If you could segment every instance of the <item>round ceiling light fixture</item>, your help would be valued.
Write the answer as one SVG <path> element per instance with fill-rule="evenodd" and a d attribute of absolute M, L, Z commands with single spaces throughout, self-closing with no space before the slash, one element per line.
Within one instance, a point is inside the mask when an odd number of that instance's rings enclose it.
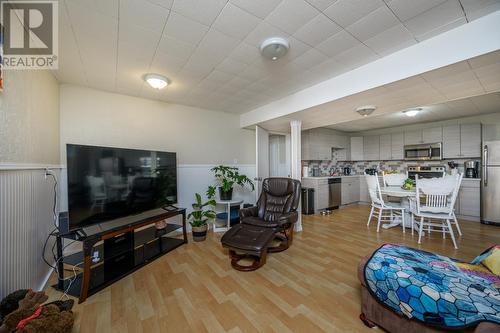
<path fill-rule="evenodd" d="M 414 108 L 412 109 L 411 109 L 403 111 L 404 114 L 409 117 L 414 117 L 418 114 L 424 109 L 420 108 Z"/>
<path fill-rule="evenodd" d="M 158 74 L 150 73 L 145 75 L 144 74 L 144 79 L 152 88 L 157 89 L 159 90 L 164 88 L 170 84 L 170 82 L 168 78 Z"/>
<path fill-rule="evenodd" d="M 375 111 L 377 107 L 373 105 L 367 105 L 365 106 L 357 107 L 355 111 L 359 114 L 364 117 L 366 117 Z"/>
<path fill-rule="evenodd" d="M 272 37 L 274 38 L 269 38 L 262 42 L 260 48 L 261 54 L 266 58 L 275 61 L 281 58 L 287 53 L 290 46 L 288 41 L 284 38 L 280 37 Z"/>

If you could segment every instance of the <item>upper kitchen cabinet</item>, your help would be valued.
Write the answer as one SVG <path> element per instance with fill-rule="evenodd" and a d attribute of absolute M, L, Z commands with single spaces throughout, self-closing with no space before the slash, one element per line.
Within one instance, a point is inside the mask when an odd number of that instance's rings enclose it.
<path fill-rule="evenodd" d="M 386 134 L 384 135 L 380 135 L 380 160 L 391 160 L 392 158 L 392 138 L 391 134 Z"/>
<path fill-rule="evenodd" d="M 391 136 L 391 142 L 392 140 L 391 148 L 392 150 L 391 155 L 391 159 L 394 160 L 402 160 L 404 157 L 404 135 L 401 131 L 400 133 L 392 133 Z"/>
<path fill-rule="evenodd" d="M 302 132 L 302 160 L 332 160 L 332 148 L 341 149 L 345 149 L 347 146 L 347 137 L 338 134 L 334 131 L 326 128 L 318 128 L 305 131 Z"/>
<path fill-rule="evenodd" d="M 364 160 L 364 141 L 363 137 L 351 137 L 350 140 L 350 160 L 353 161 L 360 161 Z"/>
<path fill-rule="evenodd" d="M 371 135 L 373 136 L 364 136 L 363 139 L 363 159 L 368 161 L 373 160 L 380 160 L 380 136 L 376 135 Z"/>
<path fill-rule="evenodd" d="M 420 143 L 435 143 L 442 142 L 443 138 L 442 131 L 442 127 L 440 126 L 441 127 L 424 128 L 422 132 L 422 142 Z"/>
<path fill-rule="evenodd" d="M 463 124 L 461 125 L 452 125 L 443 127 L 443 158 L 477 158 L 481 156 L 480 152 L 481 146 L 481 124 Z"/>
<path fill-rule="evenodd" d="M 416 130 L 412 131 L 405 131 L 404 134 L 404 143 L 405 145 L 420 144 L 422 140 L 422 130 Z"/>
<path fill-rule="evenodd" d="M 460 126 L 461 144 L 461 157 L 468 158 L 479 158 L 481 155 L 481 124 L 463 124 Z"/>
<path fill-rule="evenodd" d="M 430 128 L 426 128 L 419 130 L 405 131 L 404 136 L 404 141 L 405 145 L 419 144 L 428 143 L 435 143 L 442 142 L 443 138 L 442 127 L 432 127 Z"/>

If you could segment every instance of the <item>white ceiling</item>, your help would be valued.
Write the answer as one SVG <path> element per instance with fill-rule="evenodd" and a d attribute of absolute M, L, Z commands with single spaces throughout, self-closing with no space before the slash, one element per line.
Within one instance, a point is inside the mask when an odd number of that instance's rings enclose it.
<path fill-rule="evenodd" d="M 329 127 L 345 131 L 355 131 L 386 127 L 398 125 L 400 121 L 407 121 L 408 119 L 389 114 L 397 112 L 401 116 L 400 111 L 414 107 L 424 107 L 435 104 L 447 102 L 467 97 L 483 95 L 500 91 L 500 50 L 402 80 L 359 93 L 328 103 L 283 117 L 264 122 L 259 125 L 269 130 L 276 131 L 288 131 L 290 119 L 301 120 L 303 129 L 322 127 Z M 470 116 L 481 113 L 500 112 L 500 103 L 495 111 L 490 111 L 489 105 L 484 107 L 484 112 L 479 109 L 472 107 L 468 109 L 448 109 L 444 107 L 433 112 L 426 112 L 419 116 L 409 120 L 414 122 L 429 121 L 466 116 Z M 360 117 L 354 110 L 361 105 L 377 105 L 377 110 L 367 118 Z"/>
<path fill-rule="evenodd" d="M 78 84 L 104 90 L 206 108 L 238 113 L 245 112 L 337 75 L 492 12 L 500 9 L 500 0 L 228 0 L 60 0 L 60 69 L 54 73 L 61 82 Z M 266 61 L 259 55 L 258 46 L 266 37 L 283 36 L 289 39 L 291 46 L 289 53 L 277 62 Z M 173 81 L 171 86 L 158 92 L 145 85 L 141 77 L 149 71 L 165 75 Z"/>
<path fill-rule="evenodd" d="M 425 106 L 421 112 L 416 117 L 409 117 L 400 112 L 391 113 L 378 116 L 370 117 L 334 125 L 328 127 L 334 129 L 349 132 L 356 132 L 384 128 L 408 125 L 452 119 L 462 117 L 478 116 L 479 115 L 500 112 L 500 92 L 493 93 L 456 100 L 443 103 Z"/>

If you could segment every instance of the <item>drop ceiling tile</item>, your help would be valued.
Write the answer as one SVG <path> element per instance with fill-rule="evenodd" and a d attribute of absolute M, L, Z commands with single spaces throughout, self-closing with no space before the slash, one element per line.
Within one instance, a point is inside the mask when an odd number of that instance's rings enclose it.
<path fill-rule="evenodd" d="M 479 68 L 484 66 L 488 66 L 494 64 L 500 63 L 500 51 L 494 51 L 481 56 L 475 57 L 471 59 L 468 60 L 468 61 L 470 65 L 473 69 Z"/>
<path fill-rule="evenodd" d="M 335 60 L 343 64 L 348 68 L 353 69 L 360 66 L 368 63 L 378 58 L 377 54 L 370 49 L 366 46 L 362 44 L 353 47 L 348 50 L 341 53 L 334 57 Z"/>
<path fill-rule="evenodd" d="M 334 59 L 330 59 L 309 69 L 309 72 L 314 75 L 314 79 L 318 82 L 328 79 L 341 74 L 347 71 L 344 65 L 340 63 Z"/>
<path fill-rule="evenodd" d="M 244 71 L 247 66 L 247 64 L 242 63 L 229 58 L 226 58 L 222 63 L 217 66 L 217 69 L 223 72 L 236 75 L 241 72 Z"/>
<path fill-rule="evenodd" d="M 447 0 L 447 1 L 437 6 L 406 21 L 405 22 L 406 27 L 417 37 L 421 36 L 448 24 L 464 17 L 463 12 L 457 0 Z"/>
<path fill-rule="evenodd" d="M 161 52 L 157 52 L 155 55 L 151 64 L 151 72 L 153 72 L 171 77 L 175 73 L 179 72 L 184 65 L 185 65 L 186 61 L 185 59 L 181 59 L 165 54 Z"/>
<path fill-rule="evenodd" d="M 283 0 L 265 20 L 271 24 L 290 34 L 294 33 L 305 24 L 316 16 L 319 12 L 305 1 L 303 0 Z"/>
<path fill-rule="evenodd" d="M 166 55 L 172 56 L 178 58 L 187 60 L 192 54 L 195 48 L 195 45 L 185 43 L 176 39 L 163 35 L 158 46 L 159 51 L 160 51 Z"/>
<path fill-rule="evenodd" d="M 390 28 L 400 24 L 400 22 L 390 10 L 386 7 L 382 6 L 345 28 L 360 41 L 364 41 Z"/>
<path fill-rule="evenodd" d="M 217 63 L 222 62 L 232 51 L 239 43 L 238 39 L 228 36 L 214 29 L 210 29 L 198 46 L 196 52 L 204 56 L 208 59 L 213 59 Z M 201 58 L 200 61 L 204 61 Z"/>
<path fill-rule="evenodd" d="M 386 30 L 379 34 L 363 42 L 374 51 L 379 54 L 384 56 L 404 48 L 408 47 L 417 43 L 412 34 L 402 25 L 398 23 L 398 25 Z"/>
<path fill-rule="evenodd" d="M 419 75 L 424 78 L 426 81 L 431 82 L 442 80 L 452 76 L 467 72 L 471 69 L 470 68 L 466 60 L 458 63 L 443 67 Z"/>
<path fill-rule="evenodd" d="M 328 38 L 343 29 L 324 15 L 321 13 L 307 23 L 294 33 L 294 37 L 312 46 L 316 46 Z"/>
<path fill-rule="evenodd" d="M 290 48 L 288 52 L 283 59 L 278 60 L 280 61 L 289 61 L 294 59 L 311 49 L 311 46 L 308 45 L 293 37 L 288 37 L 288 40 L 290 44 Z M 265 59 L 262 57 L 259 58 L 269 62 L 269 60 Z"/>
<path fill-rule="evenodd" d="M 73 5 L 80 6 L 84 6 L 89 10 L 96 11 L 102 14 L 110 16 L 118 19 L 119 7 L 119 0 L 109 0 L 105 1 L 99 0 L 64 0 L 68 5 L 75 6 Z"/>
<path fill-rule="evenodd" d="M 447 0 L 417 0 L 419 1 L 411 0 L 390 0 L 386 3 L 401 21 L 405 21 L 410 19 L 446 1 Z"/>
<path fill-rule="evenodd" d="M 134 24 L 158 33 L 161 33 L 164 27 L 169 14 L 169 10 L 165 8 L 143 0 L 142 1 L 132 0 L 120 0 L 120 21 L 127 25 Z"/>
<path fill-rule="evenodd" d="M 324 9 L 324 13 L 342 27 L 346 27 L 359 20 L 366 15 L 378 8 L 384 6 L 383 0 L 338 0 L 325 10 Z"/>
<path fill-rule="evenodd" d="M 238 44 L 234 50 L 230 53 L 229 57 L 237 61 L 242 62 L 246 64 L 251 64 L 253 63 L 261 56 L 258 48 L 252 45 L 250 45 L 244 42 L 243 42 L 239 44 Z"/>
<path fill-rule="evenodd" d="M 194 56 L 193 55 L 183 67 L 183 70 L 187 70 L 191 73 L 198 75 L 203 78 L 213 71 L 214 67 L 213 63 L 209 61 L 198 61 L 201 59 L 199 59 Z"/>
<path fill-rule="evenodd" d="M 310 49 L 310 50 L 306 52 L 292 61 L 292 63 L 304 69 L 309 69 L 315 66 L 324 62 L 329 59 L 327 56 L 315 49 Z"/>
<path fill-rule="evenodd" d="M 245 43 L 259 47 L 264 40 L 271 37 L 279 36 L 284 37 L 288 37 L 288 34 L 276 27 L 272 25 L 265 21 L 261 21 L 258 25 L 245 39 Z"/>
<path fill-rule="evenodd" d="M 465 17 L 461 17 L 453 21 L 451 21 L 437 28 L 427 32 L 425 34 L 414 37 L 420 42 L 433 37 L 445 32 L 453 29 L 459 26 L 463 25 L 467 23 L 467 21 Z"/>
<path fill-rule="evenodd" d="M 223 84 L 227 82 L 233 78 L 234 76 L 233 74 L 229 74 L 218 70 L 216 69 L 211 72 L 205 79 L 205 81 L 213 82 L 217 84 Z"/>
<path fill-rule="evenodd" d="M 469 20 L 473 20 L 485 15 L 491 13 L 495 11 L 500 10 L 500 0 L 460 0 Z"/>
<path fill-rule="evenodd" d="M 323 11 L 337 1 L 338 0 L 307 0 L 311 5 L 321 11 Z"/>
<path fill-rule="evenodd" d="M 208 1 L 204 0 L 181 0 L 179 1 L 175 1 L 173 7 L 172 5 L 172 10 L 184 16 L 208 26 L 212 25 L 212 24 L 223 8 L 226 4 L 228 0 L 212 0 Z"/>
<path fill-rule="evenodd" d="M 145 0 L 156 5 L 158 5 L 167 9 L 171 9 L 172 5 L 174 0 Z M 105 1 L 99 0 L 99 2 L 107 2 Z"/>
<path fill-rule="evenodd" d="M 236 5 L 242 9 L 262 19 L 263 19 L 277 7 L 281 0 L 230 0 L 230 2 Z"/>
<path fill-rule="evenodd" d="M 124 43 L 135 46 L 139 50 L 145 49 L 149 51 L 152 49 L 156 49 L 161 37 L 161 33 L 152 31 L 137 25 L 127 23 L 122 20 L 119 23 L 119 30 L 118 43 Z"/>
<path fill-rule="evenodd" d="M 224 8 L 214 23 L 213 27 L 218 30 L 228 35 L 236 38 L 241 39 L 245 38 L 250 32 L 254 30 L 256 26 L 260 23 L 261 19 L 249 13 L 230 3 L 228 3 Z"/>
<path fill-rule="evenodd" d="M 346 31 L 343 30 L 338 33 L 334 35 L 318 45 L 316 48 L 327 55 L 332 57 L 341 53 L 355 46 L 360 44 L 360 42 Z"/>
<path fill-rule="evenodd" d="M 251 81 L 256 81 L 264 78 L 268 76 L 269 74 L 268 72 L 263 69 L 256 66 L 252 66 L 250 65 L 242 72 L 238 74 L 238 76 Z"/>
<path fill-rule="evenodd" d="M 164 35 L 178 40 L 188 44 L 197 45 L 202 39 L 205 35 L 209 29 L 209 27 L 174 12 L 172 12 L 168 19 L 167 23 L 165 27 Z"/>

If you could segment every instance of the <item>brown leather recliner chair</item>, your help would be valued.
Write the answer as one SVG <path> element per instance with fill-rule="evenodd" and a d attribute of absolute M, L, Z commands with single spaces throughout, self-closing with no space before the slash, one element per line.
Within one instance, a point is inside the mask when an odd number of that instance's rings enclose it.
<path fill-rule="evenodd" d="M 255 207 L 245 208 L 240 210 L 240 215 L 241 223 L 262 227 L 271 228 L 276 232 L 276 238 L 280 240 L 281 245 L 269 248 L 267 252 L 278 252 L 286 250 L 292 244 L 293 238 L 293 228 L 298 219 L 298 214 L 297 210 L 301 192 L 301 185 L 300 181 L 289 178 L 265 178 L 262 184 L 262 192 Z"/>

